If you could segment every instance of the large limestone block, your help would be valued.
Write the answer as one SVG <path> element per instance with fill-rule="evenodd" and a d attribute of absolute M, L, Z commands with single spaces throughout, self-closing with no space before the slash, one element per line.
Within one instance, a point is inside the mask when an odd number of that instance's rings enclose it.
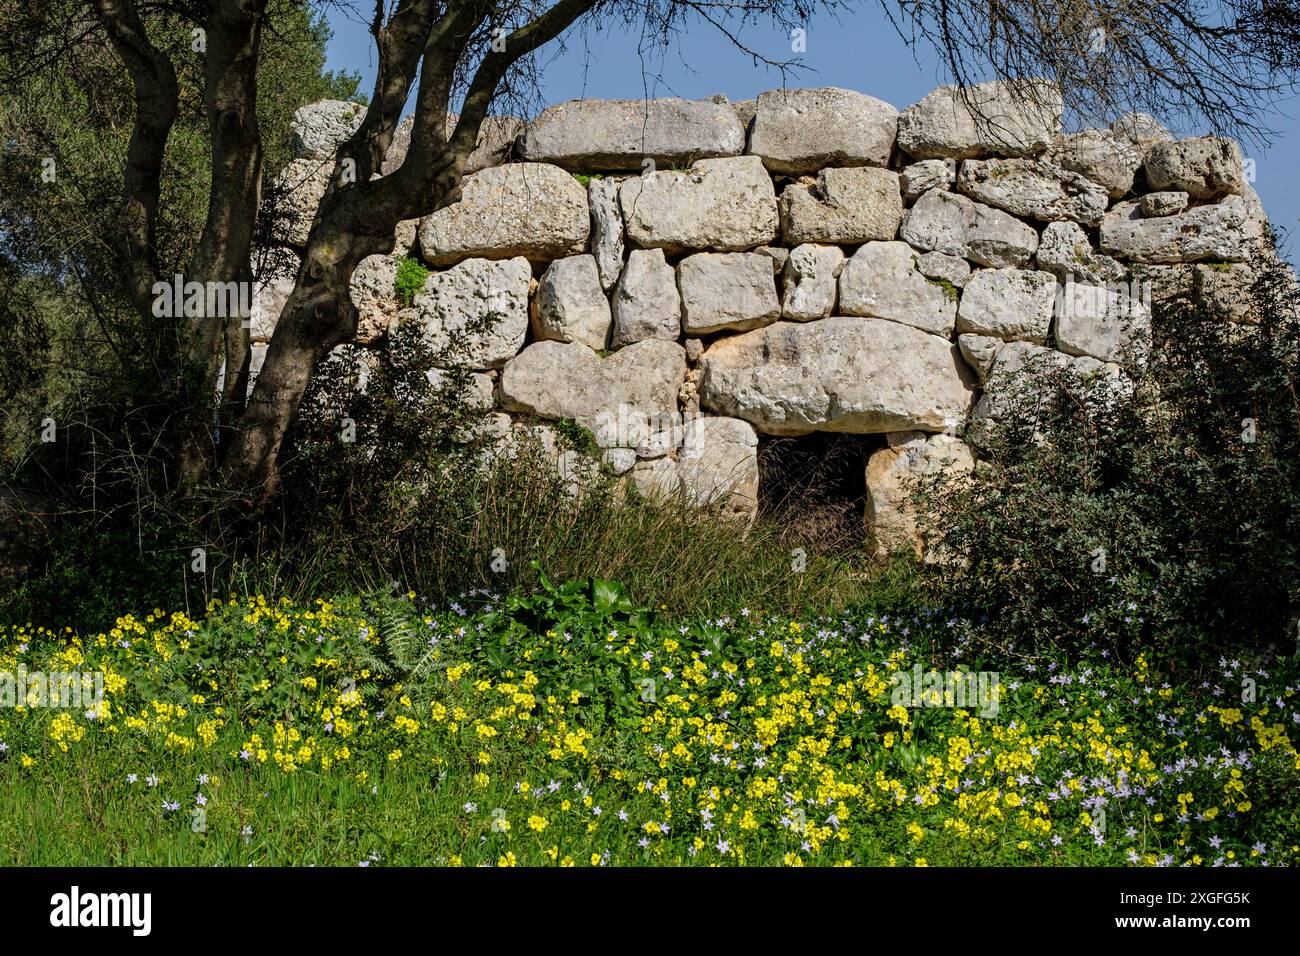
<path fill-rule="evenodd" d="M 923 195 L 906 214 L 900 232 L 901 237 L 917 249 L 939 252 L 967 259 L 994 268 L 1026 265 L 1039 247 L 1038 233 L 1030 226 L 1004 211 L 974 201 L 965 196 L 939 189 L 933 189 Z"/>
<path fill-rule="evenodd" d="M 619 203 L 629 240 L 641 248 L 690 249 L 721 251 L 742 251 L 775 241 L 778 225 L 777 203 L 771 179 L 758 156 L 739 157 L 696 161 L 687 172 L 658 171 L 624 181 L 619 190 Z"/>
<path fill-rule="evenodd" d="M 761 253 L 698 253 L 681 260 L 677 273 L 682 307 L 682 330 L 690 337 L 727 329 L 745 331 L 776 321 L 781 312 L 770 257 Z"/>
<path fill-rule="evenodd" d="M 339 146 L 354 134 L 364 120 L 367 110 L 362 104 L 338 100 L 322 100 L 301 106 L 295 113 L 290 123 L 292 145 L 295 155 L 300 158 L 332 161 Z"/>
<path fill-rule="evenodd" d="M 1133 146 L 1144 156 L 1149 149 L 1157 143 L 1174 139 L 1172 135 L 1158 120 L 1148 114 L 1139 112 L 1129 112 L 1122 115 L 1110 124 L 1109 128 L 1117 137 Z"/>
<path fill-rule="evenodd" d="M 900 185 L 905 201 L 913 202 L 930 189 L 949 189 L 956 179 L 957 162 L 950 160 L 931 159 L 917 162 L 904 167 L 900 172 Z"/>
<path fill-rule="evenodd" d="M 1190 198 L 1186 192 L 1180 191 L 1163 191 L 1144 194 L 1139 201 L 1143 218 L 1155 218 L 1163 216 L 1176 215 L 1186 210 Z"/>
<path fill-rule="evenodd" d="M 533 300 L 531 315 L 535 338 L 567 342 L 579 342 L 595 350 L 605 349 L 610 333 L 612 320 L 610 305 L 601 287 L 595 258 L 589 254 L 554 260 L 543 275 Z"/>
<path fill-rule="evenodd" d="M 1258 322 L 1260 314 L 1256 311 L 1252 291 L 1257 276 L 1253 267 L 1246 264 L 1228 265 L 1196 265 L 1193 280 L 1193 286 L 1198 301 L 1203 303 L 1214 313 L 1236 323 Z"/>
<path fill-rule="evenodd" d="M 1061 352 L 1025 341 L 1005 342 L 998 350 L 984 385 L 983 395 L 971 413 L 971 428 L 967 435 L 981 445 L 992 423 L 1032 420 L 1044 392 L 1052 382 L 1058 381 L 1076 398 L 1108 401 L 1120 399 L 1131 393 L 1132 383 L 1118 365 L 1086 356 L 1072 357 Z"/>
<path fill-rule="evenodd" d="M 1260 224 L 1251 214 L 1246 199 L 1240 196 L 1231 196 L 1221 202 L 1189 209 L 1181 214 L 1156 218 L 1143 218 L 1139 202 L 1118 203 L 1104 218 L 1101 227 L 1101 249 L 1110 255 L 1142 263 L 1172 263 L 1214 260 L 1235 262 L 1248 260 L 1260 235 Z"/>
<path fill-rule="evenodd" d="M 1112 199 L 1121 198 L 1133 188 L 1135 175 L 1143 160 L 1143 151 L 1122 137 L 1109 130 L 1090 129 L 1064 135 L 1050 153 L 1050 160 L 1064 169 L 1081 174 L 1105 188 Z"/>
<path fill-rule="evenodd" d="M 957 313 L 956 327 L 958 332 L 991 336 L 1006 340 L 1023 340 L 1042 344 L 1047 339 L 1055 304 L 1057 286 L 1055 277 L 1045 272 L 1014 269 L 987 269 L 974 272 L 963 290 Z"/>
<path fill-rule="evenodd" d="M 994 360 L 998 351 L 1004 343 L 1000 338 L 972 333 L 964 333 L 957 336 L 958 345 L 962 356 L 976 372 L 982 386 L 987 380 Z"/>
<path fill-rule="evenodd" d="M 415 314 L 431 347 L 443 354 L 442 364 L 466 364 L 471 369 L 500 368 L 522 348 L 527 333 L 531 268 L 523 256 L 507 260 L 468 259 L 442 272 L 432 273 L 414 300 Z"/>
<path fill-rule="evenodd" d="M 959 439 L 944 434 L 930 435 L 920 432 L 901 432 L 887 435 L 888 445 L 872 454 L 866 466 L 866 517 L 878 551 L 887 553 L 911 549 L 920 557 L 924 546 L 918 531 L 918 515 L 912 497 L 920 481 L 937 477 L 946 483 L 970 474 L 974 468 L 974 457 L 969 447 Z"/>
<path fill-rule="evenodd" d="M 664 98 L 644 100 L 571 100 L 545 109 L 526 129 L 520 142 L 521 156 L 528 161 L 551 163 L 575 171 L 642 170 L 647 159 L 659 166 L 679 165 L 698 159 L 735 156 L 744 151 L 745 132 L 732 107 L 725 101 Z"/>
<path fill-rule="evenodd" d="M 399 262 L 397 257 L 389 255 L 374 255 L 362 260 L 355 269 L 350 281 L 350 297 L 359 314 L 357 338 L 362 342 L 369 342 L 379 337 L 388 327 L 401 306 L 396 297 L 395 284 Z"/>
<path fill-rule="evenodd" d="M 898 122 L 898 146 L 915 159 L 962 159 L 986 155 L 1017 156 L 1037 154 L 1049 147 L 1059 133 L 1063 102 L 1059 89 L 1043 81 L 1002 82 L 994 81 L 968 87 L 964 93 L 956 86 L 942 86 L 902 112 Z"/>
<path fill-rule="evenodd" d="M 796 246 L 805 243 L 857 243 L 894 238 L 904 214 L 898 173 L 873 167 L 825 168 L 819 173 L 816 186 L 800 183 L 789 184 L 781 193 L 780 210 L 782 238 L 787 246 Z"/>
<path fill-rule="evenodd" d="M 837 280 L 844 263 L 844 252 L 837 246 L 803 244 L 790 251 L 783 269 L 784 298 L 782 308 L 782 318 L 798 321 L 808 321 L 827 317 L 834 311 L 836 302 Z"/>
<path fill-rule="evenodd" d="M 723 417 L 700 416 L 685 423 L 682 448 L 678 461 L 678 470 L 686 503 L 699 507 L 716 507 L 726 514 L 751 520 L 757 511 L 759 473 L 757 456 L 758 438 L 753 426 L 739 419 Z"/>
<path fill-rule="evenodd" d="M 598 268 L 601 287 L 606 291 L 610 290 L 618 280 L 623 264 L 625 241 L 623 220 L 618 203 L 619 181 L 599 178 L 589 181 L 588 196 L 592 222 L 591 231 L 591 250 Z"/>
<path fill-rule="evenodd" d="M 487 116 L 481 122 L 474 149 L 464 163 L 462 174 L 467 175 L 507 162 L 511 154 L 516 140 L 524 127 L 523 121 L 514 116 Z M 408 117 L 399 124 L 381 167 L 381 174 L 388 175 L 401 166 L 408 152 L 414 117 Z M 449 137 L 453 134 L 459 119 L 459 114 L 449 113 L 446 119 L 445 133 Z"/>
<path fill-rule="evenodd" d="M 665 504 L 681 501 L 683 490 L 678 461 L 671 458 L 657 458 L 650 460 L 638 460 L 629 473 L 629 477 L 638 494 L 643 498 L 649 501 Z"/>
<path fill-rule="evenodd" d="M 289 249 L 278 247 L 259 250 L 255 257 L 258 275 L 254 290 L 249 320 L 250 339 L 255 342 L 269 342 L 285 305 L 295 286 L 301 263 L 300 257 Z"/>
<path fill-rule="evenodd" d="M 580 343 L 539 342 L 530 345 L 504 366 L 500 381 L 501 401 L 506 410 L 533 414 L 550 419 L 570 419 L 592 431 L 602 448 L 632 448 L 678 419 L 677 397 L 686 375 L 685 352 L 678 343 L 652 339 L 634 343 L 605 358 Z"/>
<path fill-rule="evenodd" d="M 277 175 L 263 204 L 262 212 L 270 221 L 271 238 L 275 242 L 299 248 L 305 247 L 318 206 L 328 187 L 333 167 L 331 160 L 301 158 L 290 161 Z"/>
<path fill-rule="evenodd" d="M 420 244 L 424 259 L 434 265 L 446 265 L 471 257 L 504 259 L 522 256 L 533 261 L 543 261 L 583 252 L 591 228 L 586 188 L 569 173 L 552 164 L 516 163 L 482 170 L 463 179 L 460 200 L 421 219 Z"/>
<path fill-rule="evenodd" d="M 964 259 L 941 252 L 928 252 L 917 256 L 917 267 L 922 274 L 931 279 L 940 280 L 949 284 L 955 289 L 961 289 L 969 279 L 972 270 L 969 263 Z"/>
<path fill-rule="evenodd" d="M 1144 164 L 1147 181 L 1153 190 L 1183 191 L 1194 199 L 1209 200 L 1244 192 L 1243 158 L 1237 143 L 1225 137 L 1206 136 L 1194 138 L 1156 143 L 1147 152 Z"/>
<path fill-rule="evenodd" d="M 491 410 L 494 403 L 494 387 L 492 379 L 486 374 L 478 372 L 472 372 L 461 378 L 440 369 L 434 368 L 426 370 L 425 377 L 436 399 L 461 406 L 467 410 L 484 412 Z"/>
<path fill-rule="evenodd" d="M 768 170 L 782 174 L 813 173 L 827 167 L 888 166 L 897 130 L 898 111 L 892 105 L 859 92 L 829 87 L 816 89 L 783 89 L 764 92 L 758 96 L 747 152 L 761 157 Z"/>
<path fill-rule="evenodd" d="M 1063 286 L 1056 315 L 1055 340 L 1060 351 L 1076 356 L 1090 356 L 1104 362 L 1136 364 L 1141 362 L 1149 349 L 1151 337 L 1151 313 L 1140 299 L 1127 294 L 1127 290 L 1068 282 Z"/>
<path fill-rule="evenodd" d="M 1098 225 L 1110 201 L 1107 189 L 1084 176 L 1043 160 L 1027 159 L 965 160 L 958 171 L 956 189 L 971 198 L 1019 216 L 1044 221 L 1067 219 L 1090 225 Z"/>
<path fill-rule="evenodd" d="M 677 340 L 681 330 L 681 302 L 674 269 L 667 263 L 662 249 L 638 249 L 631 252 L 612 297 L 613 328 L 610 346 L 618 348 L 646 339 Z"/>
<path fill-rule="evenodd" d="M 917 429 L 936 432 L 963 422 L 971 402 L 974 379 L 950 341 L 902 324 L 879 319 L 835 316 L 810 323 L 782 322 L 715 342 L 701 357 L 701 404 L 707 411 L 744 419 L 767 434 L 800 434 L 816 431 L 872 433 Z"/>
<path fill-rule="evenodd" d="M 1042 234 L 1036 256 L 1038 268 L 1049 271 L 1062 280 L 1074 279 L 1095 284 L 1117 281 L 1123 277 L 1125 271 L 1123 266 L 1111 257 L 1097 253 L 1083 229 L 1072 221 L 1048 223 Z"/>
<path fill-rule="evenodd" d="M 928 278 L 918 270 L 918 254 L 904 241 L 865 243 L 845 264 L 839 279 L 839 309 L 842 314 L 887 319 L 947 337 L 951 334 L 957 310 L 958 296 L 955 287 Z"/>

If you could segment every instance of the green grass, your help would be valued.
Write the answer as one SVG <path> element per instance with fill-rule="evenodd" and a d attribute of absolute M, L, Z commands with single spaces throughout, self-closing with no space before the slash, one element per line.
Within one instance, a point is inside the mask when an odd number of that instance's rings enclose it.
<path fill-rule="evenodd" d="M 0 709 L 0 865 L 499 865 L 1019 865 L 1292 864 L 1300 855 L 1297 661 L 1277 660 L 1245 701 L 1247 663 L 1225 661 L 1207 687 L 1159 674 L 1146 659 L 1009 659 L 980 643 L 978 627 L 927 609 L 797 617 L 750 609 L 731 617 L 663 616 L 639 606 L 612 581 L 551 584 L 543 575 L 540 590 L 435 609 L 412 597 L 374 595 L 304 606 L 253 597 L 215 608 L 201 620 L 166 613 L 120 618 L 114 631 L 77 638 L 26 628 L 0 633 L 0 669 L 105 671 L 109 709 L 92 720 L 79 709 Z M 997 705 L 921 706 L 900 697 L 891 679 L 913 670 L 999 673 Z"/>

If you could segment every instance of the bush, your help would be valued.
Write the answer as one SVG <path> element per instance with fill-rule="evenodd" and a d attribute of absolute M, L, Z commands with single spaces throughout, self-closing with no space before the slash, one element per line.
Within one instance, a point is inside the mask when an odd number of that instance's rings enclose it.
<path fill-rule="evenodd" d="M 1300 409 L 1296 398 L 1300 375 L 1300 300 L 1285 263 L 1261 268 L 1250 298 L 1250 324 L 1232 324 L 1214 312 L 1211 304 L 1183 293 L 1155 310 L 1153 351 L 1127 392 L 1104 375 L 1086 382 L 1066 368 L 1027 370 L 1015 382 L 1008 413 L 978 435 L 985 462 L 963 486 L 918 488 L 918 497 L 936 511 L 929 528 L 941 534 L 949 560 L 932 566 L 929 577 L 952 602 L 988 615 L 987 638 L 1035 651 L 1060 642 L 1075 647 L 1098 641 L 1122 656 L 1144 646 L 1187 664 L 1213 654 L 1293 646 L 1300 598 Z"/>

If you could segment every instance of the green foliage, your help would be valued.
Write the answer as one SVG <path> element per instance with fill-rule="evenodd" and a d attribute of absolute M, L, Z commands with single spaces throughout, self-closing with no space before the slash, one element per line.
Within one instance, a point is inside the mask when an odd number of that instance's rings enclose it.
<path fill-rule="evenodd" d="M 415 297 L 423 287 L 429 275 L 429 271 L 419 259 L 411 256 L 406 256 L 399 263 L 395 279 L 394 290 L 398 301 L 403 305 L 408 307 L 412 305 Z"/>
<path fill-rule="evenodd" d="M 561 442 L 568 448 L 582 453 L 592 458 L 598 458 L 602 450 L 599 445 L 594 434 L 588 429 L 569 419 L 561 419 L 553 423 L 551 427 L 555 430 Z"/>
<path fill-rule="evenodd" d="M 1300 373 L 1300 303 L 1287 266 L 1261 267 L 1251 298 L 1252 324 L 1230 324 L 1207 303 L 1182 296 L 1155 311 L 1155 349 L 1128 391 L 1111 389 L 1105 374 L 1088 384 L 1062 369 L 1026 373 L 1007 391 L 1012 411 L 978 435 L 987 462 L 965 486 L 921 490 L 952 560 L 932 566 L 930 577 L 957 605 L 987 614 L 989 638 L 1033 651 L 1058 644 L 1080 647 L 1097 642 L 1125 657 L 1144 647 L 1190 666 L 1245 648 L 1292 647 L 1300 601 L 1300 414 L 1294 401 Z"/>
<path fill-rule="evenodd" d="M 927 281 L 933 285 L 937 286 L 943 290 L 950 300 L 957 302 L 959 294 L 957 289 L 949 279 L 941 278 L 927 277 Z"/>
<path fill-rule="evenodd" d="M 617 582 L 597 578 L 555 584 L 542 572 L 531 592 L 477 593 L 438 607 L 412 594 L 351 596 L 304 605 L 261 595 L 220 604 L 198 619 L 177 615 L 124 616 L 113 633 L 72 635 L 0 627 L 0 673 L 20 659 L 33 671 L 75 666 L 112 673 L 103 714 L 45 707 L 0 709 L 0 864 L 262 864 L 778 865 L 1295 865 L 1300 824 L 1293 797 L 1300 784 L 1293 692 L 1298 660 L 1287 656 L 1260 673 L 1253 664 L 1225 661 L 1192 680 L 1142 660 L 1123 667 L 1094 647 L 1076 661 L 1057 651 L 1036 662 L 976 643 L 952 649 L 949 634 L 963 623 L 932 608 L 810 615 L 663 616 L 638 605 Z M 997 686 L 977 699 L 917 699 L 899 691 L 903 677 L 943 678 L 979 670 Z M 820 803 L 798 800 L 798 793 L 828 794 Z"/>
<path fill-rule="evenodd" d="M 580 184 L 585 187 L 589 185 L 593 180 L 601 180 L 603 176 L 597 173 L 593 174 L 573 173 L 574 179 Z"/>

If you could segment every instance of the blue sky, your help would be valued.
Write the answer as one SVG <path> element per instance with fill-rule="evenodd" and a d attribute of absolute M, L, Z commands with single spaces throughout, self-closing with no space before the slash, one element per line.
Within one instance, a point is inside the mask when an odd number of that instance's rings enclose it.
<path fill-rule="evenodd" d="M 692 24 L 675 38 L 665 56 L 657 50 L 641 54 L 639 34 L 622 29 L 569 35 L 566 49 L 549 48 L 542 61 L 542 95 L 546 105 L 578 97 L 635 98 L 646 96 L 678 96 L 695 99 L 720 92 L 737 101 L 783 84 L 776 70 L 755 63 L 707 23 Z M 864 92 L 904 108 L 947 80 L 928 46 L 909 50 L 876 4 L 866 4 L 837 18 L 817 17 L 807 25 L 804 70 L 787 81 L 788 86 L 838 86 Z M 1256 165 L 1255 186 L 1275 227 L 1300 233 L 1300 96 L 1279 104 L 1280 113 L 1269 122 L 1278 133 L 1267 148 L 1242 147 Z M 361 72 L 363 90 L 368 91 L 373 84 L 374 54 L 372 41 L 364 26 L 373 5 L 352 0 L 359 12 L 335 11 L 329 17 L 335 32 L 328 49 L 328 67 Z M 755 51 L 776 60 L 791 58 L 789 36 L 764 23 L 744 31 L 743 40 Z M 1293 252 L 1297 241 L 1293 235 L 1287 245 Z M 1200 130 L 1181 130 L 1185 136 Z"/>

